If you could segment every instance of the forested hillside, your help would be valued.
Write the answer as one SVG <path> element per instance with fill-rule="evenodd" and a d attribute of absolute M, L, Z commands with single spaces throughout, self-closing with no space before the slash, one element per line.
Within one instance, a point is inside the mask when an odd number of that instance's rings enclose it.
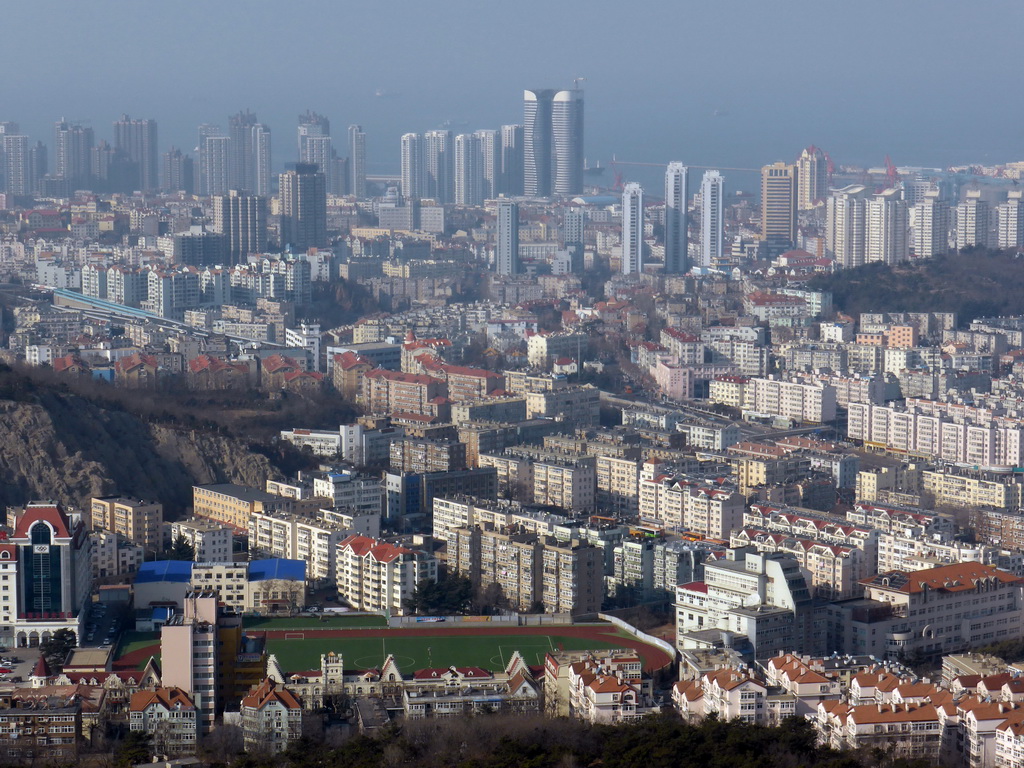
<path fill-rule="evenodd" d="M 917 312 L 930 311 L 957 312 L 960 323 L 966 323 L 978 316 L 1024 314 L 1024 260 L 1009 252 L 977 249 L 894 265 L 871 264 L 813 278 L 808 284 L 815 289 L 832 291 L 836 309 L 850 315 L 866 312 L 905 311 Z"/>

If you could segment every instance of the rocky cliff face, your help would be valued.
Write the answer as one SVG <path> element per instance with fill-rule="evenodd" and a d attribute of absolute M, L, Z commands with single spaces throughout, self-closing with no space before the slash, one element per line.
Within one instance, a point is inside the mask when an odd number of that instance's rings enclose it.
<path fill-rule="evenodd" d="M 125 411 L 105 408 L 78 396 L 46 391 L 33 402 L 0 400 L 0 505 L 21 504 L 34 499 L 50 499 L 77 506 L 88 503 L 89 496 L 119 494 L 163 502 L 168 519 L 178 517 L 191 502 L 192 484 L 231 482 L 261 487 L 267 478 L 281 478 L 281 474 L 264 455 L 251 451 L 246 443 L 219 434 L 148 423 Z"/>

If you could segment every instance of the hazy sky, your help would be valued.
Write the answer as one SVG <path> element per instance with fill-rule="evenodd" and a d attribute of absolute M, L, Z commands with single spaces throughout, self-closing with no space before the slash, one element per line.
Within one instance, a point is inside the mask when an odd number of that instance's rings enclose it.
<path fill-rule="evenodd" d="M 586 79 L 586 157 L 606 164 L 614 154 L 624 160 L 750 167 L 793 157 L 810 142 L 826 148 L 837 162 L 880 165 L 887 152 L 897 164 L 932 165 L 1023 160 L 1020 33 L 1024 28 L 1024 4 L 1017 0 L 845 0 L 676 1 L 440 0 L 421 2 L 207 0 L 148 2 L 31 0 L 4 6 L 0 119 L 20 121 L 23 131 L 52 145 L 52 122 L 60 117 L 91 120 L 98 138 L 112 139 L 111 123 L 121 112 L 159 120 L 161 152 L 173 143 L 191 150 L 200 121 L 226 125 L 228 114 L 250 107 L 274 132 L 274 165 L 294 160 L 296 116 L 309 107 L 330 117 L 335 141 L 344 140 L 346 125 L 358 122 L 366 129 L 370 173 L 397 171 L 399 134 L 436 128 L 449 119 L 456 132 L 522 121 L 521 94 L 524 87 L 568 87 L 575 75 Z"/>

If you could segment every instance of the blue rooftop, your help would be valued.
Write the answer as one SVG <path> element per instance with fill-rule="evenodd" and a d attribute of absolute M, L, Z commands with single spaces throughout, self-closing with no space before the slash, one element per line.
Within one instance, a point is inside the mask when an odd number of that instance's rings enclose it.
<path fill-rule="evenodd" d="M 302 560 L 276 558 L 260 560 L 250 562 L 248 572 L 249 582 L 280 579 L 284 580 L 305 581 L 306 562 Z"/>
<path fill-rule="evenodd" d="M 188 583 L 191 579 L 193 561 L 178 561 L 168 560 L 166 561 L 158 561 L 144 562 L 140 567 L 135 578 L 135 583 L 171 582 Z"/>
<path fill-rule="evenodd" d="M 173 609 L 166 606 L 157 606 L 152 609 L 152 620 L 155 622 L 167 622 L 173 614 Z"/>

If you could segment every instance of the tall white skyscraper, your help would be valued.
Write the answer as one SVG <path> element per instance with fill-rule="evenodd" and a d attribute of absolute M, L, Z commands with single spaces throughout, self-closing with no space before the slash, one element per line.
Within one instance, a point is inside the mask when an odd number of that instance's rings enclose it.
<path fill-rule="evenodd" d="M 300 162 L 306 162 L 303 158 L 305 149 L 304 142 L 307 137 L 322 137 L 331 135 L 329 118 L 307 109 L 307 112 L 299 116 L 297 132 L 299 159 L 300 157 Z"/>
<path fill-rule="evenodd" d="M 925 193 L 923 201 L 914 206 L 914 217 L 915 255 L 919 257 L 929 257 L 947 253 L 949 249 L 950 217 L 950 209 L 948 204 L 940 198 L 940 193 L 936 190 Z"/>
<path fill-rule="evenodd" d="M 956 213 L 956 249 L 961 249 L 972 246 L 990 247 L 990 207 L 988 201 L 982 199 L 980 190 L 967 190 L 966 199 L 957 206 Z"/>
<path fill-rule="evenodd" d="M 229 190 L 227 186 L 215 193 L 209 192 L 208 181 L 210 166 L 210 160 L 207 141 L 209 138 L 223 136 L 224 134 L 220 126 L 209 124 L 200 124 L 198 128 L 198 141 L 195 151 L 199 160 L 199 183 L 197 187 L 201 194 L 224 194 Z"/>
<path fill-rule="evenodd" d="M 491 199 L 497 197 L 500 191 L 501 163 L 501 144 L 499 131 L 491 129 L 475 131 L 475 135 L 479 143 L 481 164 L 482 184 L 481 194 L 483 199 Z"/>
<path fill-rule="evenodd" d="M 1012 190 L 1007 193 L 1007 200 L 997 207 L 998 235 L 998 247 L 1003 249 L 1019 247 L 1024 244 L 1024 190 Z"/>
<path fill-rule="evenodd" d="M 688 253 L 688 169 L 680 162 L 672 162 L 667 167 L 665 179 L 665 220 L 664 227 L 665 261 L 664 273 L 669 274 L 685 274 L 690 268 Z"/>
<path fill-rule="evenodd" d="M 501 185 L 496 193 L 508 196 L 518 196 L 523 194 L 524 170 L 524 143 L 523 126 L 514 124 L 501 126 Z"/>
<path fill-rule="evenodd" d="M 443 130 L 436 130 L 425 133 L 423 142 L 424 158 L 425 196 L 436 199 L 440 204 L 450 204 L 454 197 L 454 186 L 453 182 L 454 158 L 453 136 L 451 131 Z"/>
<path fill-rule="evenodd" d="M 624 188 L 622 199 L 621 253 L 621 274 L 638 274 L 643 272 L 644 223 L 643 190 L 639 183 L 627 183 Z"/>
<path fill-rule="evenodd" d="M 252 129 L 253 167 L 252 192 L 257 195 L 268 196 L 272 193 L 271 167 L 271 132 L 268 126 L 261 124 L 255 124 Z"/>
<path fill-rule="evenodd" d="M 329 192 L 334 193 L 334 153 L 332 137 L 325 135 L 307 135 L 302 138 L 299 158 L 300 162 L 315 164 L 324 173 Z"/>
<path fill-rule="evenodd" d="M 483 204 L 483 174 L 480 141 L 476 134 L 461 134 L 455 137 L 454 184 L 455 204 L 469 206 L 478 206 Z"/>
<path fill-rule="evenodd" d="M 524 193 L 531 196 L 574 195 L 583 192 L 584 99 L 582 89 L 575 88 L 568 90 L 556 91 L 548 89 L 524 91 Z"/>
<path fill-rule="evenodd" d="M 553 191 L 556 195 L 568 196 L 581 194 L 583 190 L 584 140 L 584 105 L 583 90 L 578 88 L 557 92 L 553 98 L 552 115 L 554 166 Z"/>
<path fill-rule="evenodd" d="M 361 200 L 366 197 L 366 154 L 365 141 L 366 137 L 361 125 L 349 125 L 349 156 L 350 192 Z"/>
<path fill-rule="evenodd" d="M 523 130 L 524 152 L 524 174 L 523 189 L 525 196 L 542 197 L 550 196 L 552 189 L 552 153 L 553 149 L 552 120 L 552 110 L 555 91 L 549 89 L 524 91 L 524 119 Z"/>
<path fill-rule="evenodd" d="M 701 239 L 701 265 L 707 267 L 723 256 L 724 242 L 724 179 L 717 170 L 711 170 L 704 173 L 701 186 L 701 212 L 702 216 Z"/>
<path fill-rule="evenodd" d="M 515 275 L 520 272 L 519 251 L 519 209 L 516 203 L 506 200 L 500 200 L 497 207 L 497 226 L 495 256 L 495 262 L 496 270 L 499 275 Z"/>
<path fill-rule="evenodd" d="M 803 150 L 797 162 L 797 202 L 799 210 L 809 210 L 814 208 L 817 201 L 825 199 L 828 192 L 827 185 L 827 168 L 828 162 L 822 150 L 816 146 L 812 145 Z"/>
<path fill-rule="evenodd" d="M 908 235 L 909 227 L 909 219 L 907 203 L 901 199 L 901 193 L 899 189 L 892 188 L 875 195 L 867 201 L 867 228 L 865 262 L 879 262 L 890 265 L 906 260 L 909 255 Z"/>
<path fill-rule="evenodd" d="M 401 139 L 401 187 L 402 195 L 408 199 L 418 199 L 425 195 L 423 145 L 423 137 L 416 133 L 405 133 Z"/>
<path fill-rule="evenodd" d="M 863 265 L 866 259 L 867 205 L 868 189 L 862 185 L 851 185 L 834 191 L 826 202 L 826 247 L 827 255 L 834 259 L 838 267 L 853 268 Z"/>

